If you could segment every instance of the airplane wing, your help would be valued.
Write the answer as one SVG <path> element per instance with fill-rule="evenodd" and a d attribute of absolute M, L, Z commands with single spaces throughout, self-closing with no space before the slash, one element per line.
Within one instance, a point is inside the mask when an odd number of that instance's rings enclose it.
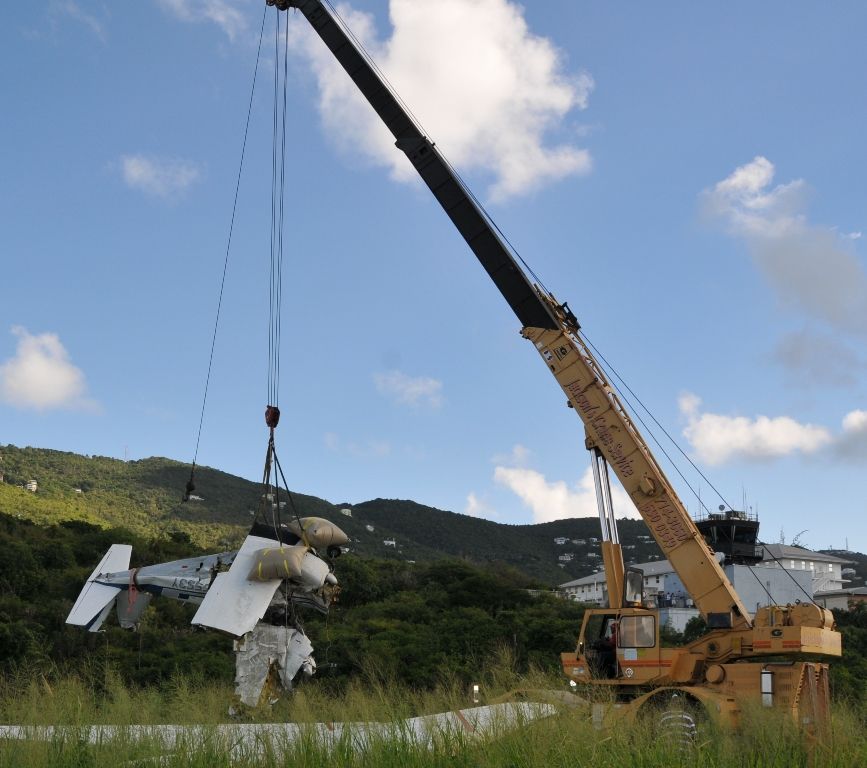
<path fill-rule="evenodd" d="M 264 615 L 282 579 L 262 581 L 249 581 L 248 576 L 256 561 L 257 553 L 264 549 L 278 544 L 275 540 L 249 535 L 240 548 L 229 570 L 217 575 L 192 620 L 192 624 L 214 628 L 239 637 L 251 631 Z"/>
<path fill-rule="evenodd" d="M 68 624 L 85 627 L 92 632 L 97 632 L 108 615 L 119 591 L 120 587 L 97 583 L 97 577 L 103 574 L 120 572 L 128 570 L 132 549 L 130 545 L 116 544 L 111 546 L 106 554 L 88 579 L 66 620 Z"/>

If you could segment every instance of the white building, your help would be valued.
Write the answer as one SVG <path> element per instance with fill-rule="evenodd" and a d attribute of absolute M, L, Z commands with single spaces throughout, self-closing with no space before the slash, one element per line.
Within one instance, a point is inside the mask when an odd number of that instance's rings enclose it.
<path fill-rule="evenodd" d="M 855 605 L 861 603 L 867 603 L 867 587 L 856 587 L 818 593 L 815 594 L 814 598 L 817 603 L 825 608 L 832 609 L 849 610 Z"/>
<path fill-rule="evenodd" d="M 36 493 L 38 489 L 38 485 L 36 480 L 29 480 L 25 485 L 25 489 L 33 493 Z"/>
<path fill-rule="evenodd" d="M 566 544 L 569 539 L 566 537 L 560 536 L 562 537 L 557 537 L 553 540 L 555 544 L 556 545 L 561 546 Z"/>
<path fill-rule="evenodd" d="M 388 539 L 390 540 L 383 540 L 383 545 L 385 546 L 396 547 L 396 540 L 392 539 Z"/>
<path fill-rule="evenodd" d="M 849 581 L 843 574 L 844 567 L 853 562 L 834 555 L 815 552 L 799 547 L 780 544 L 763 545 L 763 560 L 758 567 L 782 568 L 788 571 L 809 571 L 811 577 L 812 593 L 842 590 Z"/>

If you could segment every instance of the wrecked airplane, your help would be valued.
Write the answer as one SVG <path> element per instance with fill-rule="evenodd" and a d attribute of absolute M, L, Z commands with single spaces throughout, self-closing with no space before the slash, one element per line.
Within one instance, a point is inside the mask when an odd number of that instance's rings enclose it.
<path fill-rule="evenodd" d="M 113 544 L 88 579 L 65 622 L 97 633 L 114 608 L 122 628 L 135 629 L 154 595 L 199 606 L 191 624 L 220 631 L 235 637 L 236 691 L 242 703 L 255 707 L 270 676 L 288 690 L 297 674 L 312 675 L 315 670 L 312 645 L 295 618 L 295 607 L 310 608 L 326 614 L 339 586 L 330 564 L 319 555 L 323 553 L 331 561 L 348 541 L 346 534 L 330 521 L 310 516 L 273 526 L 257 521 L 238 550 L 130 569 L 131 545 Z"/>

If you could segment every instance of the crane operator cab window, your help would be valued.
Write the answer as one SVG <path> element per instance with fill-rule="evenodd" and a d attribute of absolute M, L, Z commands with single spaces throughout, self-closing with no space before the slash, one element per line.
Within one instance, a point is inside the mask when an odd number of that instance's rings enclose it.
<path fill-rule="evenodd" d="M 655 646 L 656 642 L 655 620 L 652 615 L 623 616 L 620 621 L 619 646 L 626 648 L 650 648 Z"/>

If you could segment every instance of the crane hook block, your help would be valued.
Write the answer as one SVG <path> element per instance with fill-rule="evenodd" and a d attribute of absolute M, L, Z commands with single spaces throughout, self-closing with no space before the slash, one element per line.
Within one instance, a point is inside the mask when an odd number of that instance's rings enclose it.
<path fill-rule="evenodd" d="M 194 468 L 191 472 L 190 478 L 187 482 L 185 487 L 185 491 L 184 495 L 182 499 L 183 502 L 188 502 L 196 488 L 194 481 Z"/>
<path fill-rule="evenodd" d="M 280 414 L 279 407 L 268 405 L 265 410 L 265 421 L 267 426 L 271 429 L 276 428 L 279 422 Z"/>

